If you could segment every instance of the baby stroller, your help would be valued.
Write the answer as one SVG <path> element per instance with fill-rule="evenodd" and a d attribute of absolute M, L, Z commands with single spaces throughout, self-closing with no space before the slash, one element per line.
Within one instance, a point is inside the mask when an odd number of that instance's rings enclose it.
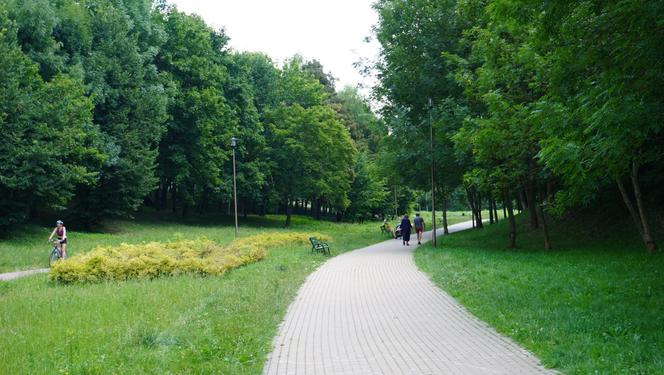
<path fill-rule="evenodd" d="M 395 239 L 398 239 L 402 237 L 402 233 L 401 226 L 400 224 L 396 226 L 395 231 Z"/>

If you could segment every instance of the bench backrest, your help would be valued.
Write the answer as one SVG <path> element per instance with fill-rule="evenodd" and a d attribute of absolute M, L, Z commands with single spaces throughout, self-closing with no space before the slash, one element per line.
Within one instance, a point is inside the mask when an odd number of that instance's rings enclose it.
<path fill-rule="evenodd" d="M 312 246 L 317 246 L 318 242 L 316 238 L 314 237 L 309 237 L 310 243 L 311 241 Z"/>

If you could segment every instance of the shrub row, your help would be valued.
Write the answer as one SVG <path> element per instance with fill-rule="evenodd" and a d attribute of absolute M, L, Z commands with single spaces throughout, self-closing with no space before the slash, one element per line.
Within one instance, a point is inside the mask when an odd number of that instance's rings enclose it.
<path fill-rule="evenodd" d="M 166 242 L 153 242 L 138 244 L 122 244 L 115 246 L 98 246 L 93 251 L 75 256 L 64 261 L 57 262 L 50 270 L 49 275 L 50 280 L 64 283 L 109 281 L 142 278 L 151 278 L 184 274 L 220 275 L 231 269 L 261 260 L 267 255 L 267 249 L 290 244 L 307 244 L 310 235 L 303 233 L 264 233 L 237 239 L 225 246 L 216 243 L 204 237 L 194 240 L 174 240 Z M 329 239 L 326 235 L 314 234 L 318 238 Z"/>

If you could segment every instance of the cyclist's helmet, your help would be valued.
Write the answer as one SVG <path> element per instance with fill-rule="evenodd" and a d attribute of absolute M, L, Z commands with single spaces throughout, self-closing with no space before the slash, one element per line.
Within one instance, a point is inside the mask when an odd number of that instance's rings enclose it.
<path fill-rule="evenodd" d="M 56 225 L 64 225 L 64 222 L 61 220 L 57 220 L 56 223 Z"/>

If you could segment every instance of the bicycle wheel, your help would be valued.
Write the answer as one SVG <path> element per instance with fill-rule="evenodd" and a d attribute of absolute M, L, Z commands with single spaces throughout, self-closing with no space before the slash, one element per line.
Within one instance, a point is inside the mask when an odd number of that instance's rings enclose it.
<path fill-rule="evenodd" d="M 51 252 L 49 258 L 49 266 L 52 266 L 55 262 L 61 258 L 61 254 L 59 249 L 58 248 L 54 248 Z"/>

